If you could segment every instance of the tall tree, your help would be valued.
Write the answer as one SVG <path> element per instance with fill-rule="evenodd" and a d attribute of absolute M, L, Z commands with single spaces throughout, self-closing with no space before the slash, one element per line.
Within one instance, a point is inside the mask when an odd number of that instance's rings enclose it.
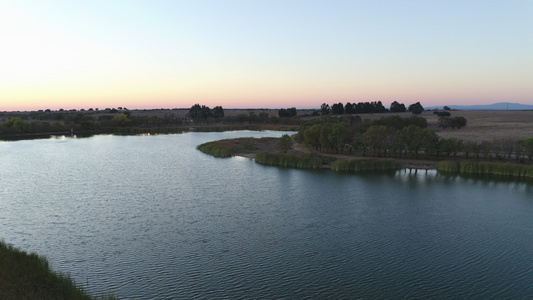
<path fill-rule="evenodd" d="M 195 104 L 190 108 L 189 115 L 192 119 L 197 119 L 201 116 L 201 112 L 202 108 L 200 105 L 201 104 Z"/>
<path fill-rule="evenodd" d="M 333 104 L 331 108 L 331 110 L 332 114 L 339 115 L 344 114 L 344 106 L 342 102 L 338 102 L 340 103 Z"/>
<path fill-rule="evenodd" d="M 222 106 L 215 106 L 213 110 L 213 116 L 216 118 L 223 118 L 224 116 L 224 108 L 223 110 Z"/>
<path fill-rule="evenodd" d="M 518 141 L 518 145 L 524 149 L 530 161 L 532 160 L 533 154 L 533 137 L 531 137 L 529 138 L 523 139 Z"/>
<path fill-rule="evenodd" d="M 287 117 L 289 118 L 297 116 L 297 111 L 295 107 L 291 107 L 293 108 L 289 108 L 285 109 L 283 108 L 278 111 L 278 114 L 280 118 Z"/>
<path fill-rule="evenodd" d="M 347 102 L 345 106 L 345 114 L 352 114 L 356 113 L 355 110 L 355 104 L 349 103 L 351 102 Z"/>
<path fill-rule="evenodd" d="M 419 103 L 421 102 L 417 102 L 415 103 L 410 105 L 408 109 L 411 113 L 416 114 L 421 114 L 424 110 L 423 106 Z"/>
<path fill-rule="evenodd" d="M 393 112 L 405 112 L 406 110 L 406 109 L 405 105 L 400 103 L 396 101 L 394 101 L 390 106 L 390 111 Z"/>
<path fill-rule="evenodd" d="M 289 150 L 292 149 L 293 143 L 292 139 L 289 135 L 285 134 L 279 139 L 278 143 L 280 148 L 281 148 L 282 152 L 286 152 L 285 153 Z"/>
<path fill-rule="evenodd" d="M 328 104 L 324 103 L 321 106 L 321 115 L 328 115 L 330 111 L 330 108 Z"/>

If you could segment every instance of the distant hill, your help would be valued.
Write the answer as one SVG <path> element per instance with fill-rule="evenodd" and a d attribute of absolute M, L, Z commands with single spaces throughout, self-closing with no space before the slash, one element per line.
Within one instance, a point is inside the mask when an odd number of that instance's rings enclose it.
<path fill-rule="evenodd" d="M 492 110 L 496 111 L 517 110 L 533 110 L 533 105 L 520 104 L 518 103 L 500 102 L 502 103 L 496 103 L 488 105 L 446 105 L 450 108 L 456 110 Z M 432 106 L 430 107 L 424 107 L 425 110 L 443 109 L 443 106 Z"/>

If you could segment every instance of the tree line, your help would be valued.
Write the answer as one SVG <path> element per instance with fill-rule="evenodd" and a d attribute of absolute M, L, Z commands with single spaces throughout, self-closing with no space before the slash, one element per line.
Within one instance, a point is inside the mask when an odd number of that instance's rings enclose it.
<path fill-rule="evenodd" d="M 533 156 L 533 138 L 516 141 L 505 140 L 476 142 L 472 141 L 466 141 L 456 138 L 442 138 L 427 127 L 427 119 L 415 115 L 405 118 L 395 115 L 381 118 L 377 120 L 363 120 L 358 116 L 336 118 L 332 117 L 325 117 L 321 119 L 306 123 L 300 127 L 296 140 L 317 151 L 334 153 L 351 154 L 355 153 L 366 156 L 405 158 L 433 158 L 458 157 L 493 160 L 491 159 L 523 160 L 527 157 L 530 161 Z"/>
<path fill-rule="evenodd" d="M 265 112 L 249 112 L 226 117 L 222 106 L 216 106 L 212 109 L 205 105 L 195 104 L 189 109 L 186 117 L 180 117 L 171 110 L 163 114 L 154 115 L 133 113 L 126 109 L 87 110 L 53 111 L 49 110 L 26 113 L 10 113 L 8 118 L 0 123 L 0 135 L 48 134 L 63 134 L 72 132 L 103 133 L 112 132 L 114 128 L 132 127 L 139 128 L 155 128 L 185 126 L 193 124 L 203 125 L 220 124 L 236 125 L 241 124 L 249 124 L 298 125 L 302 121 L 297 117 L 278 117 Z M 296 109 L 289 109 L 292 116 L 296 113 Z"/>
<path fill-rule="evenodd" d="M 320 114 L 325 115 L 334 114 L 332 115 L 353 114 L 382 113 L 391 112 L 404 112 L 408 111 L 414 114 L 421 114 L 424 110 L 423 106 L 418 102 L 411 104 L 408 108 L 403 104 L 396 101 L 392 102 L 389 109 L 385 108 L 381 101 L 375 101 L 373 102 L 365 102 L 353 103 L 347 102 L 345 105 L 341 102 L 335 103 L 330 106 L 329 104 L 323 103 L 320 108 Z"/>

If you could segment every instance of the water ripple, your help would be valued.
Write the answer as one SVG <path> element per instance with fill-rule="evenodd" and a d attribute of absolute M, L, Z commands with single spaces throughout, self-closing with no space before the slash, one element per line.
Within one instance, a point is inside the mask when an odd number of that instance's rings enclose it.
<path fill-rule="evenodd" d="M 433 172 L 428 173 L 387 175 L 375 174 L 360 176 L 262 167 L 248 160 L 232 159 L 216 159 L 196 151 L 195 146 L 205 141 L 251 134 L 234 132 L 219 134 L 193 134 L 141 137 L 102 136 L 59 143 L 51 140 L 9 145 L 18 149 L 3 150 L 1 160 L 0 213 L 1 237 L 19 247 L 48 256 L 53 268 L 71 274 L 76 281 L 95 294 L 115 293 L 123 299 L 397 299 L 532 298 L 533 230 L 530 217 L 533 213 L 533 195 L 528 186 L 520 183 L 510 185 L 479 180 L 445 177 Z"/>

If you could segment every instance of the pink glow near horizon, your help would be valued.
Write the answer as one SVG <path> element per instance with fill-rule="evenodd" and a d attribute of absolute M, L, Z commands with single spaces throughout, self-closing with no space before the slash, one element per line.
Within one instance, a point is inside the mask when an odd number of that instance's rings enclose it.
<path fill-rule="evenodd" d="M 427 106 L 490 104 L 500 102 L 533 104 L 533 90 L 530 82 L 533 77 L 533 39 L 528 39 L 533 23 L 533 3 L 514 0 L 498 3 L 475 0 L 462 3 L 460 8 L 454 1 L 446 1 L 406 5 L 401 1 L 377 1 L 365 2 L 340 0 L 312 3 L 301 0 L 280 2 L 242 1 L 233 2 L 209 1 L 137 3 L 115 2 L 105 6 L 98 2 L 76 1 L 63 3 L 60 9 L 38 0 L 19 1 L 7 0 L 0 3 L 0 38 L 6 47 L 0 47 L 0 111 L 76 109 L 126 107 L 130 109 L 188 108 L 196 103 L 227 108 L 319 108 L 322 103 L 382 101 L 384 107 L 395 101 L 408 105 L 417 102 Z"/>
<path fill-rule="evenodd" d="M 355 97 L 351 99 L 333 99 L 316 101 L 312 103 L 309 101 L 278 101 L 274 102 L 262 101 L 255 102 L 237 101 L 233 102 L 229 101 L 224 102 L 212 101 L 191 101 L 187 102 L 167 101 L 151 101 L 145 104 L 141 102 L 115 101 L 110 101 L 108 105 L 104 102 L 92 103 L 95 105 L 84 105 L 69 103 L 60 103 L 56 104 L 50 103 L 39 103 L 35 104 L 29 103 L 22 105 L 13 104 L 3 105 L 0 111 L 34 111 L 50 109 L 51 110 L 57 110 L 62 109 L 67 110 L 96 109 L 103 110 L 107 108 L 127 108 L 131 110 L 140 109 L 187 109 L 197 103 L 202 105 L 206 105 L 212 108 L 216 106 L 221 106 L 226 109 L 275 109 L 293 107 L 300 109 L 319 109 L 322 103 L 326 103 L 330 105 L 340 102 L 344 104 L 348 102 L 353 103 L 364 102 L 381 101 L 386 108 L 394 101 L 408 105 L 419 102 L 425 107 L 435 106 L 456 105 L 487 105 L 502 102 L 506 102 L 526 104 L 532 104 L 526 101 L 516 102 L 494 99 L 490 101 L 442 101 L 406 100 L 398 99 L 390 100 L 367 98 L 356 99 Z"/>

